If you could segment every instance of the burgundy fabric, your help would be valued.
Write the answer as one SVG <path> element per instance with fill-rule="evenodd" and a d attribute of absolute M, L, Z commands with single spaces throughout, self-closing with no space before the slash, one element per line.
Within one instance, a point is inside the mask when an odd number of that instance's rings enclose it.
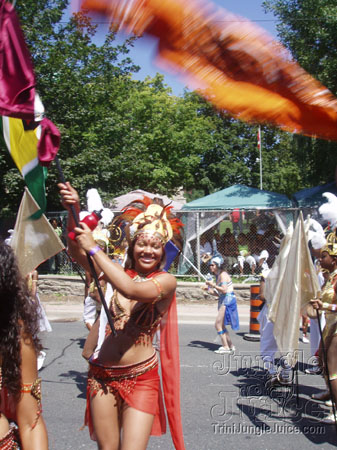
<path fill-rule="evenodd" d="M 60 146 L 61 136 L 59 130 L 49 119 L 45 118 L 41 122 L 41 135 L 40 139 L 38 143 L 38 157 L 40 165 L 48 167 L 50 163 L 55 157 L 58 151 Z"/>
<path fill-rule="evenodd" d="M 24 38 L 19 22 L 18 18 L 13 7 L 10 3 L 6 3 L 2 0 L 0 6 L 0 115 L 26 119 L 34 119 L 35 83 L 35 77 L 29 51 L 26 46 Z"/>

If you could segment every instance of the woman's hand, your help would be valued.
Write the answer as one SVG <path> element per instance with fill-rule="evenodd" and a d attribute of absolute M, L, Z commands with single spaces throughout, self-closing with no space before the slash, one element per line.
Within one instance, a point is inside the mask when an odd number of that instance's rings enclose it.
<path fill-rule="evenodd" d="M 71 185 L 69 182 L 64 183 L 59 183 L 58 186 L 62 198 L 61 201 L 63 207 L 69 211 L 71 205 L 74 205 L 79 207 L 79 196 L 77 192 Z"/>
<path fill-rule="evenodd" d="M 321 300 L 317 298 L 310 300 L 310 305 L 316 310 L 321 310 L 323 308 L 323 304 Z"/>
<path fill-rule="evenodd" d="M 216 286 L 216 284 L 212 281 L 206 281 L 206 285 L 207 285 L 212 288 L 215 288 Z"/>
<path fill-rule="evenodd" d="M 84 223 L 80 222 L 81 227 L 76 227 L 75 226 L 74 231 L 76 234 L 76 241 L 80 247 L 88 253 L 91 250 L 97 245 L 93 238 L 92 233 L 92 232 L 88 226 Z"/>

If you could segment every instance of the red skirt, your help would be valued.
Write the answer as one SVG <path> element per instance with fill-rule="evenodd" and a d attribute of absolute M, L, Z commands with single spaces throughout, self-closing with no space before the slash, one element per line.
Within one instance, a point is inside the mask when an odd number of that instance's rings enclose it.
<path fill-rule="evenodd" d="M 96 440 L 91 414 L 90 399 L 97 395 L 104 395 L 110 393 L 116 397 L 119 408 L 123 401 L 131 407 L 138 410 L 155 416 L 151 432 L 151 435 L 163 435 L 166 431 L 166 421 L 158 371 L 158 363 L 157 356 L 155 353 L 152 357 L 140 363 L 124 366 L 105 367 L 90 363 L 88 375 L 87 392 L 87 400 L 85 416 L 85 423 L 89 428 L 90 435 L 91 439 Z"/>

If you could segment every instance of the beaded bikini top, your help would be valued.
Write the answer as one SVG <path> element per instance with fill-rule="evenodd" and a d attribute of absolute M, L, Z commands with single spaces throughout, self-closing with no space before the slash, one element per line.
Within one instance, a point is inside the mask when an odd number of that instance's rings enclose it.
<path fill-rule="evenodd" d="M 163 314 L 159 312 L 155 303 L 145 303 L 139 302 L 128 312 L 121 304 L 118 298 L 118 293 L 115 289 L 110 304 L 110 309 L 116 331 L 123 330 L 124 333 L 132 337 L 136 344 L 152 342 L 153 337 L 163 316 Z M 152 277 L 143 277 L 137 275 L 132 279 L 136 282 L 149 281 Z M 111 330 L 109 325 L 107 325 L 106 334 L 110 334 Z"/>

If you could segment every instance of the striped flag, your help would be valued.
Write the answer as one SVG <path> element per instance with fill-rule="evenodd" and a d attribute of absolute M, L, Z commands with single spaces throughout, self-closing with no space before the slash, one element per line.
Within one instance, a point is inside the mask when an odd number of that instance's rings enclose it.
<path fill-rule="evenodd" d="M 34 71 L 30 56 L 18 18 L 12 4 L 3 2 L 2 8 L 0 26 L 1 55 L 0 76 L 0 132 L 11 155 L 35 200 L 41 209 L 33 218 L 39 217 L 46 210 L 45 181 L 48 172 L 43 166 L 48 166 L 49 162 L 56 156 L 60 143 L 60 134 L 56 127 L 44 116 L 44 107 L 35 89 L 36 85 Z"/>
<path fill-rule="evenodd" d="M 47 169 L 39 164 L 38 153 L 38 145 L 41 133 L 41 125 L 37 122 L 33 121 L 29 122 L 21 119 L 3 116 L 0 121 L 2 136 L 13 159 L 23 177 L 28 188 L 41 210 L 40 215 L 46 210 L 45 181 L 47 174 Z"/>

